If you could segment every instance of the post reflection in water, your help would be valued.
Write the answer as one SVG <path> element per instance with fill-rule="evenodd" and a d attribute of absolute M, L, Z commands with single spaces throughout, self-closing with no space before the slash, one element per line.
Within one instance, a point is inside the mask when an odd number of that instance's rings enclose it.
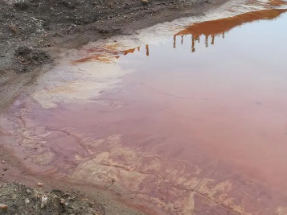
<path fill-rule="evenodd" d="M 191 35 L 191 52 L 196 52 L 196 41 L 200 44 L 200 37 L 203 36 L 204 38 L 205 47 L 208 48 L 209 44 L 214 46 L 216 37 L 220 38 L 225 39 L 225 34 L 229 32 L 232 29 L 247 23 L 262 20 L 272 20 L 278 18 L 279 16 L 287 11 L 286 9 L 276 9 L 272 10 L 267 10 L 252 12 L 244 14 L 239 15 L 234 17 L 217 20 L 209 21 L 200 23 L 196 23 L 185 29 L 179 32 L 173 36 L 173 48 L 177 48 L 177 37 L 180 37 L 180 42 L 183 46 L 185 36 Z M 149 45 L 145 45 L 146 52 L 146 56 L 150 55 Z M 137 50 L 140 51 L 140 47 L 138 47 Z M 130 53 L 132 52 L 127 52 Z"/>
<path fill-rule="evenodd" d="M 193 35 L 191 35 L 191 52 L 195 52 L 196 48 L 195 50 L 195 43 L 197 40 L 199 44 L 200 42 L 200 37 L 196 37 Z M 208 48 L 209 46 L 209 35 L 205 35 L 205 47 Z M 210 44 L 213 45 L 215 44 L 215 37 L 219 35 L 211 35 L 211 39 Z M 177 36 L 175 34 L 174 37 L 173 48 L 176 48 L 176 40 Z M 181 35 L 181 45 L 183 45 L 184 41 L 184 35 Z M 223 34 L 225 33 L 221 34 L 221 35 L 224 40 L 225 35 Z"/>
<path fill-rule="evenodd" d="M 217 20 L 209 21 L 200 23 L 196 23 L 174 35 L 173 40 L 173 48 L 176 48 L 176 41 L 178 36 L 181 37 L 181 45 L 184 41 L 184 36 L 191 35 L 191 53 L 196 51 L 195 45 L 195 41 L 199 41 L 197 42 L 200 43 L 200 38 L 202 35 L 205 39 L 205 47 L 209 48 L 209 44 L 214 45 L 216 37 L 220 37 L 225 40 L 225 34 L 234 28 L 247 23 L 261 20 L 265 19 L 272 20 L 279 17 L 282 13 L 286 12 L 286 9 L 276 9 L 272 10 L 267 10 L 252 12 L 240 15 L 234 17 Z"/>
<path fill-rule="evenodd" d="M 228 18 L 217 20 L 208 21 L 200 23 L 196 23 L 179 32 L 173 36 L 173 48 L 176 49 L 177 45 L 177 37 L 180 37 L 180 42 L 182 46 L 184 43 L 184 38 L 191 35 L 191 51 L 192 53 L 196 51 L 196 40 L 199 44 L 201 42 L 200 38 L 204 36 L 204 42 L 206 49 L 211 45 L 215 45 L 216 37 L 220 38 L 225 39 L 225 34 L 234 28 L 240 26 L 244 24 L 261 20 L 272 20 L 278 18 L 279 16 L 287 11 L 287 9 L 273 9 L 271 10 L 265 10 L 247 13 Z M 109 51 L 109 55 L 97 54 L 73 61 L 73 63 L 82 63 L 88 61 L 94 60 L 106 62 L 111 62 L 115 59 L 119 59 L 122 55 L 133 54 L 136 50 L 140 52 L 142 48 L 138 47 L 122 51 Z M 150 46 L 145 44 L 145 53 L 148 58 L 150 55 Z"/>
<path fill-rule="evenodd" d="M 149 56 L 149 45 L 146 45 L 146 56 Z"/>

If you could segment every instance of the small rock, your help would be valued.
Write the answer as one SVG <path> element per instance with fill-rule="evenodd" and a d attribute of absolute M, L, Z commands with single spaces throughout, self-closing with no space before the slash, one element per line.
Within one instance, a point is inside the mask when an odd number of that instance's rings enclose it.
<path fill-rule="evenodd" d="M 14 200 L 18 199 L 17 198 L 17 194 L 13 193 L 15 194 L 12 194 L 11 198 Z M 17 190 L 14 191 L 17 192 Z"/>
<path fill-rule="evenodd" d="M 42 185 L 44 184 L 40 182 L 39 181 L 37 185 L 40 187 L 44 186 Z"/>
<path fill-rule="evenodd" d="M 141 0 L 141 3 L 144 5 L 148 5 L 149 1 L 147 0 Z"/>
<path fill-rule="evenodd" d="M 16 2 L 18 3 L 14 3 L 14 8 L 19 9 L 17 10 L 22 10 L 22 11 L 30 9 L 29 8 L 29 4 L 25 2 Z"/>
<path fill-rule="evenodd" d="M 18 34 L 18 30 L 19 31 L 16 25 L 10 25 L 9 28 L 14 34 Z"/>
<path fill-rule="evenodd" d="M 8 205 L 4 204 L 0 204 L 0 210 L 7 210 L 8 209 Z"/>
<path fill-rule="evenodd" d="M 32 191 L 28 189 L 26 191 L 29 195 L 30 193 L 31 195 Z"/>
<path fill-rule="evenodd" d="M 64 205 L 65 203 L 65 201 L 66 200 L 62 199 L 60 200 L 60 204 Z"/>
<path fill-rule="evenodd" d="M 2 160 L 2 164 L 5 164 L 6 163 L 5 160 Z"/>
<path fill-rule="evenodd" d="M 30 201 L 27 197 L 25 200 L 25 204 L 29 204 L 30 202 Z"/>
<path fill-rule="evenodd" d="M 47 205 L 48 199 L 47 195 L 44 194 L 41 199 L 41 208 L 43 208 Z"/>
<path fill-rule="evenodd" d="M 9 168 L 4 168 L 3 171 L 7 171 L 8 169 Z"/>

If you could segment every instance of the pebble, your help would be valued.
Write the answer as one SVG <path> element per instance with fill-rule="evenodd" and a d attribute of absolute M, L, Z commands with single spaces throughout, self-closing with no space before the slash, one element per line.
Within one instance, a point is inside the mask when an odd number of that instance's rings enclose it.
<path fill-rule="evenodd" d="M 2 162 L 2 164 L 5 164 L 6 163 L 3 159 Z"/>
<path fill-rule="evenodd" d="M 30 202 L 30 201 L 27 197 L 25 200 L 25 204 L 29 204 Z"/>
<path fill-rule="evenodd" d="M 146 5 L 150 2 L 147 0 L 143 0 L 141 1 L 143 5 Z"/>
<path fill-rule="evenodd" d="M 40 187 L 44 186 L 42 185 L 44 184 L 40 182 L 39 181 L 37 185 Z"/>
<path fill-rule="evenodd" d="M 8 209 L 8 205 L 4 204 L 0 204 L 0 209 L 3 210 L 7 210 Z"/>
<path fill-rule="evenodd" d="M 41 199 L 41 208 L 44 208 L 47 204 L 48 199 L 47 195 L 43 195 Z"/>

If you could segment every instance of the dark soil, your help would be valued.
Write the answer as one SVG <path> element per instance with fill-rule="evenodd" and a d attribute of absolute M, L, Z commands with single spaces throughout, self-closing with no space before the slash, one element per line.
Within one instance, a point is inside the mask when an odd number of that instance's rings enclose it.
<path fill-rule="evenodd" d="M 33 66 L 51 62 L 49 58 L 29 61 L 25 60 L 14 68 L 13 60 L 19 62 L 12 53 L 20 46 L 25 46 L 31 49 L 43 49 L 45 51 L 51 47 L 59 47 L 76 48 L 90 41 L 117 34 L 131 33 L 133 30 L 149 26 L 159 22 L 171 20 L 183 16 L 200 14 L 207 9 L 219 5 L 227 0 L 142 0 L 59 0 L 23 0 L 19 1 L 11 0 L 1 0 L 0 11 L 0 47 L 2 51 L 0 61 L 0 71 L 10 69 L 24 71 L 33 71 Z M 3 65 L 1 58 L 9 59 L 10 64 Z M 26 68 L 28 64 L 32 68 Z"/>
<path fill-rule="evenodd" d="M 104 215 L 105 213 L 104 207 L 102 205 L 98 204 L 82 194 L 73 191 L 69 193 L 58 190 L 52 190 L 48 192 L 44 191 L 42 188 L 32 189 L 20 184 L 15 183 L 11 184 L 4 183 L 0 185 L 0 214 L 15 215 L 15 214 L 22 215 L 68 215 L 72 214 L 85 215 Z"/>
<path fill-rule="evenodd" d="M 17 71 L 22 72 L 28 72 L 33 70 L 33 67 L 43 65 L 41 64 L 47 63 L 51 63 L 52 61 L 50 56 L 47 52 L 40 50 L 30 48 L 23 46 L 19 47 L 15 50 L 15 58 L 18 60 L 19 70 Z"/>

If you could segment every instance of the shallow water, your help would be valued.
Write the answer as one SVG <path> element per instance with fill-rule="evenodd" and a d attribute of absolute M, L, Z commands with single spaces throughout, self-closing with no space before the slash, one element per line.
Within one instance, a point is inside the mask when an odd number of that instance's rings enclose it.
<path fill-rule="evenodd" d="M 166 127 L 167 136 L 171 130 L 176 134 L 188 135 L 191 142 L 196 142 L 202 147 L 206 148 L 212 155 L 216 154 L 221 160 L 229 160 L 243 168 L 255 177 L 265 180 L 269 179 L 282 185 L 287 178 L 281 176 L 285 170 L 285 144 L 287 140 L 287 123 L 286 118 L 287 108 L 286 86 L 287 66 L 285 58 L 287 29 L 281 26 L 286 25 L 287 17 L 284 10 L 280 11 L 273 10 L 246 14 L 229 19 L 200 23 L 180 32 L 162 44 L 154 45 L 121 59 L 120 63 L 122 67 L 135 68 L 138 72 L 126 77 L 126 81 L 129 87 L 127 91 L 131 91 L 138 103 L 145 104 L 149 103 L 149 107 L 157 106 L 157 117 L 162 115 L 163 119 L 153 121 L 162 123 L 159 127 Z M 177 144 L 176 149 L 185 151 L 177 157 L 186 159 L 190 156 L 185 144 L 181 146 Z M 247 25 L 240 25 L 261 17 L 266 17 L 267 21 L 254 22 Z"/>
<path fill-rule="evenodd" d="M 30 95 L 19 98 L 6 114 L 1 117 L 2 135 L 0 140 L 10 146 L 28 167 L 39 173 L 68 178 L 81 183 L 102 186 L 119 194 L 128 202 L 138 205 L 149 205 L 149 214 L 181 214 L 185 215 L 230 214 L 239 214 L 282 215 L 287 214 L 287 186 L 286 153 L 287 131 L 287 65 L 286 61 L 287 15 L 286 10 L 269 9 L 258 12 L 251 12 L 229 18 L 196 23 L 185 29 L 181 29 L 174 36 L 162 38 L 153 43 L 119 50 L 124 41 L 119 41 L 103 46 L 91 44 L 78 51 L 72 52 L 65 56 L 66 60 L 51 73 L 40 79 L 35 92 Z"/>

